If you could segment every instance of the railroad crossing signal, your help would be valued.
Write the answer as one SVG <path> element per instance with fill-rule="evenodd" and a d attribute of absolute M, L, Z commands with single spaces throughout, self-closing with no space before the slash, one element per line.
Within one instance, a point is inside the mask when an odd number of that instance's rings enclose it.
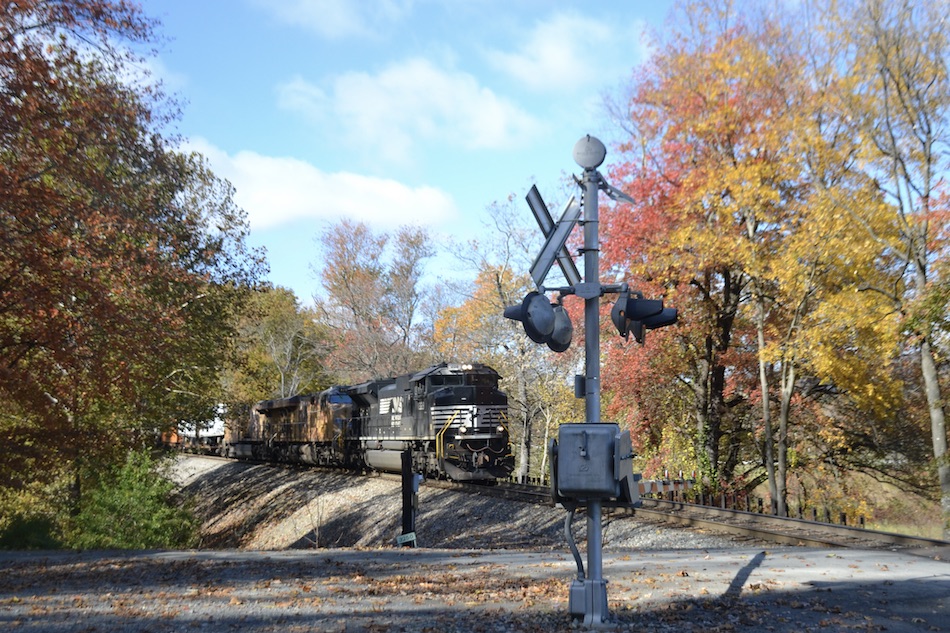
<path fill-rule="evenodd" d="M 553 254 L 563 274 L 569 285 L 575 286 L 581 282 L 581 277 L 568 250 L 564 244 L 580 212 L 580 207 L 572 196 L 566 205 L 558 224 L 556 226 L 536 186 L 532 186 L 525 198 L 535 217 L 537 222 L 548 242 L 559 241 L 559 247 L 553 249 Z M 552 254 L 547 242 L 530 270 L 536 284 L 541 287 L 553 261 L 548 261 Z M 563 238 L 553 236 L 554 232 L 562 227 L 565 232 Z"/>
<path fill-rule="evenodd" d="M 596 298 L 608 292 L 619 292 L 620 296 L 611 310 L 611 318 L 619 333 L 626 341 L 632 332 L 636 343 L 645 343 L 645 330 L 676 324 L 678 317 L 676 308 L 665 308 L 662 299 L 645 299 L 640 291 L 629 292 L 627 284 L 602 286 L 598 283 L 581 283 L 579 273 L 564 243 L 579 218 L 580 207 L 572 196 L 565 208 L 560 221 L 555 225 L 535 185 L 525 198 L 547 238 L 545 244 L 531 268 L 532 277 L 542 292 L 533 291 L 526 295 L 521 304 L 507 307 L 504 312 L 504 317 L 522 322 L 525 332 L 534 343 L 547 344 L 554 352 L 563 352 L 569 348 L 573 333 L 573 324 L 560 302 L 566 294 L 576 294 L 586 299 Z M 543 282 L 555 260 L 571 285 L 561 289 L 557 303 L 552 303 L 543 293 Z M 627 196 L 603 182 L 602 187 L 614 198 Z"/>
<path fill-rule="evenodd" d="M 585 375 L 576 377 L 577 394 L 585 399 L 585 424 L 579 425 L 580 452 L 572 463 L 577 469 L 574 492 L 581 492 L 569 504 L 587 506 L 587 547 L 588 567 L 585 573 L 580 555 L 570 535 L 568 539 L 578 567 L 578 579 L 572 582 L 569 595 L 569 609 L 572 616 L 583 617 L 586 626 L 603 626 L 607 613 L 606 583 L 602 574 L 602 512 L 604 500 L 611 496 L 614 485 L 590 480 L 590 461 L 588 440 L 597 428 L 604 428 L 600 420 L 600 298 L 607 293 L 619 293 L 620 297 L 611 310 L 612 321 L 625 340 L 631 331 L 636 341 L 642 344 L 645 330 L 675 324 L 678 311 L 663 306 L 662 300 L 644 298 L 641 292 L 630 293 L 627 283 L 602 285 L 599 278 L 598 195 L 602 190 L 611 198 L 632 201 L 627 195 L 608 184 L 597 170 L 606 157 L 605 145 L 588 134 L 575 145 L 573 155 L 576 163 L 584 169 L 583 177 L 574 179 L 583 188 L 584 238 L 584 277 L 583 282 L 565 245 L 581 214 L 581 207 L 572 196 L 555 225 L 536 187 L 525 197 L 546 239 L 544 246 L 529 271 L 539 290 L 530 292 L 519 305 L 507 307 L 503 313 L 506 318 L 521 321 L 527 335 L 535 342 L 546 344 L 556 352 L 565 351 L 570 345 L 573 328 L 561 301 L 566 294 L 584 298 L 585 350 Z M 556 260 L 570 286 L 545 289 L 542 283 Z M 559 292 L 556 304 L 544 294 L 549 290 Z M 552 451 L 552 468 L 556 468 L 557 455 Z"/>
<path fill-rule="evenodd" d="M 551 304 L 547 297 L 533 290 L 524 299 L 521 304 L 505 308 L 504 317 L 522 322 L 525 331 L 531 340 L 540 344 L 547 344 L 549 348 L 556 352 L 562 352 L 569 348 L 573 333 L 573 326 L 565 309 L 559 304 Z"/>
<path fill-rule="evenodd" d="M 546 343 L 550 338 L 554 329 L 555 315 L 549 300 L 543 295 L 533 290 L 525 297 L 520 305 L 507 307 L 504 312 L 504 317 L 522 322 L 525 332 L 531 340 L 537 343 Z"/>

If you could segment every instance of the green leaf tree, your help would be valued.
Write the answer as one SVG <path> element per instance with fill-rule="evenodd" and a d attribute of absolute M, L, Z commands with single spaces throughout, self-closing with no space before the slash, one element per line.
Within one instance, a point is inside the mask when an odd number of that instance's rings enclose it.
<path fill-rule="evenodd" d="M 250 403 L 265 399 L 290 397 L 298 394 L 316 392 L 328 387 L 333 380 L 326 373 L 324 362 L 330 351 L 329 335 L 314 309 L 301 306 L 293 292 L 287 289 L 265 287 L 248 294 L 238 324 L 237 354 L 238 360 L 228 373 L 227 381 L 231 408 L 236 410 Z"/>

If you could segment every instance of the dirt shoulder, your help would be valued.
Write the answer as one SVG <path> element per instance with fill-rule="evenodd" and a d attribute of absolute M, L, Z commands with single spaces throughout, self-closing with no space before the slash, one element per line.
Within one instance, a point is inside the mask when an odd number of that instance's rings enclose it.
<path fill-rule="evenodd" d="M 567 595 L 578 570 L 563 541 L 563 511 L 433 491 L 421 494 L 419 526 L 423 548 L 391 547 L 398 524 L 399 497 L 395 482 L 188 459 L 177 472 L 183 489 L 200 507 L 207 536 L 223 549 L 165 552 L 0 552 L 0 632 L 61 633 L 197 630 L 210 633 L 345 632 L 513 633 L 571 631 L 584 628 L 571 620 Z M 805 631 L 950 631 L 950 563 L 897 552 L 742 547 L 714 535 L 629 522 L 607 527 L 603 561 L 611 631 L 797 633 Z"/>

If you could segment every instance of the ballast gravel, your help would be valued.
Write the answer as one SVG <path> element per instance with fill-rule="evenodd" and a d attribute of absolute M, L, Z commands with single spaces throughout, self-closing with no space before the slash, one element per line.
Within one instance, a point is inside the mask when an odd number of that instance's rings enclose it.
<path fill-rule="evenodd" d="M 401 483 L 397 478 L 356 476 L 338 472 L 259 465 L 182 456 L 172 473 L 203 522 L 203 547 L 265 550 L 393 546 L 401 531 L 402 513 Z M 429 548 L 567 550 L 564 526 L 566 511 L 557 508 L 423 486 L 419 490 L 416 524 L 417 546 Z M 729 537 L 688 529 L 674 528 L 606 514 L 603 533 L 604 548 L 670 549 L 734 548 L 735 544 Z M 576 541 L 583 544 L 586 534 L 586 518 L 580 512 L 572 524 Z"/>

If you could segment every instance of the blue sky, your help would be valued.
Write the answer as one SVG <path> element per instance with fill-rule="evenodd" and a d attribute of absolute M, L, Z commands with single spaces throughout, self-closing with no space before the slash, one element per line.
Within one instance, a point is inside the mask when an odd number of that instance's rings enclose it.
<path fill-rule="evenodd" d="M 523 195 L 536 182 L 555 215 L 564 201 L 556 199 L 563 175 L 580 171 L 571 158 L 575 142 L 589 132 L 608 144 L 620 137 L 602 105 L 604 93 L 615 94 L 648 54 L 644 30 L 661 27 L 673 2 L 629 0 L 570 2 L 549 0 L 141 0 L 145 13 L 162 21 L 161 32 L 168 40 L 153 63 L 166 88 L 183 101 L 183 116 L 177 127 L 191 148 L 207 156 L 215 173 L 235 184 L 236 202 L 248 212 L 252 245 L 266 247 L 271 283 L 292 289 L 305 304 L 320 287 L 311 267 L 321 258 L 316 239 L 329 224 L 347 216 L 366 223 L 378 232 L 390 232 L 402 225 L 423 225 L 440 243 L 449 236 L 462 240 L 483 234 L 487 206 L 514 193 L 529 218 Z"/>

